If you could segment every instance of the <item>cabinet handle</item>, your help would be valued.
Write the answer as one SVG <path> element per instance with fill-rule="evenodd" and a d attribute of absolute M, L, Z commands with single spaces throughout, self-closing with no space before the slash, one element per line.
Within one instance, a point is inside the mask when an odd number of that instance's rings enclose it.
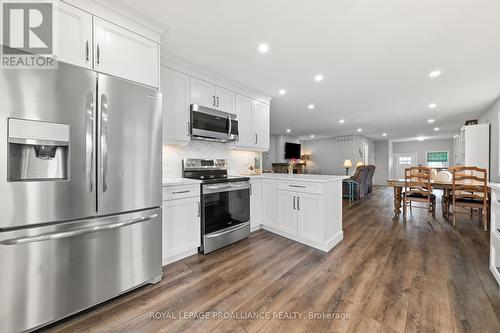
<path fill-rule="evenodd" d="M 197 217 L 201 217 L 201 203 L 199 202 L 197 202 L 198 206 L 198 213 Z"/>
<path fill-rule="evenodd" d="M 293 200 L 293 208 L 295 211 L 296 207 L 296 198 L 294 195 Z"/>
<path fill-rule="evenodd" d="M 214 94 L 213 99 L 213 106 L 216 107 L 216 97 Z"/>
<path fill-rule="evenodd" d="M 306 188 L 306 186 L 300 185 L 289 185 L 289 187 L 302 188 Z"/>
<path fill-rule="evenodd" d="M 89 42 L 87 39 L 86 44 L 86 49 L 85 53 L 86 51 L 86 57 L 85 55 L 86 59 L 86 62 L 90 61 L 89 60 Z"/>
<path fill-rule="evenodd" d="M 187 135 L 189 138 L 190 134 L 190 122 L 187 122 Z"/>
<path fill-rule="evenodd" d="M 100 47 L 98 43 L 97 45 L 96 52 L 97 62 L 98 66 L 100 63 Z"/>
<path fill-rule="evenodd" d="M 217 95 L 216 99 L 217 103 L 216 102 L 217 106 L 216 104 L 217 109 L 219 106 L 219 98 Z"/>
<path fill-rule="evenodd" d="M 255 133 L 254 136 L 255 137 L 254 140 L 255 138 L 254 143 L 257 144 L 258 142 L 258 134 Z"/>
<path fill-rule="evenodd" d="M 171 193 L 173 194 L 181 194 L 188 193 L 191 191 L 189 190 L 186 190 L 182 191 L 175 191 Z"/>
<path fill-rule="evenodd" d="M 297 197 L 297 210 L 301 211 L 300 210 L 300 197 Z"/>

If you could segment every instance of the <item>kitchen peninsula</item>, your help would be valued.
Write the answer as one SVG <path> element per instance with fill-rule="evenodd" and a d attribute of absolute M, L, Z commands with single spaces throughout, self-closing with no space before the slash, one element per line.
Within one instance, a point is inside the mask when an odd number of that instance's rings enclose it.
<path fill-rule="evenodd" d="M 251 175 L 252 192 L 250 200 L 251 218 L 251 229 L 256 230 L 261 228 L 326 252 L 330 250 L 343 239 L 342 222 L 342 181 L 346 176 L 316 175 L 300 175 L 274 174 Z"/>

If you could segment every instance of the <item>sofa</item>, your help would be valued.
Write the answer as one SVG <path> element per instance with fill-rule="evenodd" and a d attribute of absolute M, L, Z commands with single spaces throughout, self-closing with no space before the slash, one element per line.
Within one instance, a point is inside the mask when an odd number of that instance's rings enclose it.
<path fill-rule="evenodd" d="M 357 200 L 361 199 L 372 193 L 373 189 L 373 178 L 375 170 L 375 165 L 357 166 L 355 173 L 347 180 L 354 183 L 354 199 Z M 349 191 L 349 186 L 348 182 L 343 182 L 343 193 L 345 197 Z"/>

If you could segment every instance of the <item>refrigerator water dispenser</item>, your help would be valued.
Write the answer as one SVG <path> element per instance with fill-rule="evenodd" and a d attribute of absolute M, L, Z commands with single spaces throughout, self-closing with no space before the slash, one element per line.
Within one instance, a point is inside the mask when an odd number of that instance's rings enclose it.
<path fill-rule="evenodd" d="M 45 122 L 10 118 L 8 121 L 8 159 L 9 163 L 8 172 L 8 181 L 32 181 L 55 180 L 63 180 L 68 179 L 69 147 L 69 125 L 63 124 Z"/>

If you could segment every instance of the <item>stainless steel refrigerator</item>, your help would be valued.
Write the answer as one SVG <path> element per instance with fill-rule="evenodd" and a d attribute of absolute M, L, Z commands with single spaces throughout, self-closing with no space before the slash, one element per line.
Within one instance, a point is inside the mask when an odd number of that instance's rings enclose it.
<path fill-rule="evenodd" d="M 52 322 L 109 299 L 143 284 L 160 281 L 162 272 L 161 257 L 161 95 L 154 89 L 59 62 L 58 70 L 0 70 L 0 224 L 0 332 L 13 332 L 31 329 Z"/>

